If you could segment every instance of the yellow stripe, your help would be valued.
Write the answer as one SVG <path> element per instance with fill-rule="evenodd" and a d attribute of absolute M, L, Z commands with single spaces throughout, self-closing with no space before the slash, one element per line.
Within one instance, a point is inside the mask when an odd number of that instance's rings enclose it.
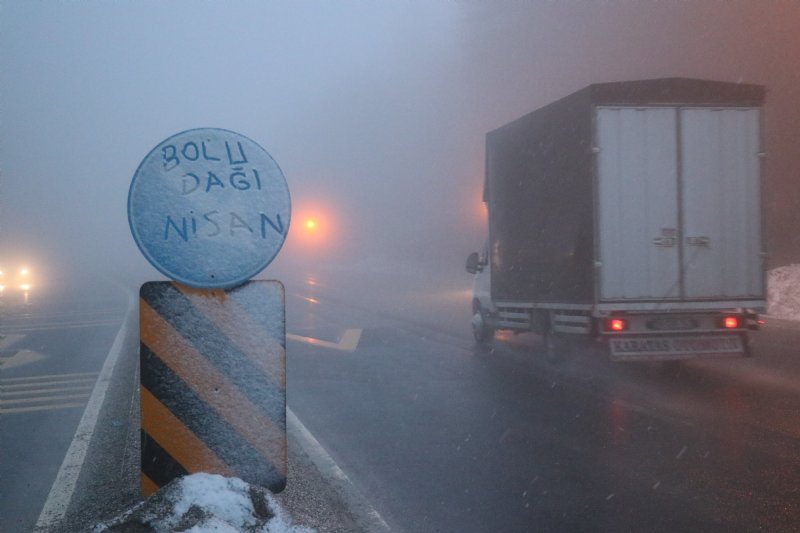
<path fill-rule="evenodd" d="M 252 446 L 261 453 L 276 469 L 281 475 L 286 476 L 286 439 L 284 431 L 267 418 L 236 387 L 166 321 L 159 316 L 144 299 L 140 299 L 140 340 L 155 354 L 199 396 L 225 420 Z"/>
<path fill-rule="evenodd" d="M 143 494 L 146 498 L 157 492 L 159 488 L 146 474 L 142 472 L 140 480 L 141 480 L 141 486 Z"/>
<path fill-rule="evenodd" d="M 144 387 L 140 387 L 141 397 L 141 419 L 142 427 L 158 444 L 162 448 L 190 474 L 200 472 L 214 473 L 230 477 L 235 477 L 235 473 L 222 461 L 176 417 Z"/>
<path fill-rule="evenodd" d="M 284 349 L 280 342 L 268 335 L 263 326 L 254 321 L 250 312 L 240 306 L 222 290 L 199 290 L 176 283 L 172 284 L 204 315 L 235 345 L 266 373 L 273 378 L 281 390 L 285 390 L 285 364 L 283 355 Z M 278 352 L 283 356 L 277 360 L 265 356 L 265 354 Z"/>

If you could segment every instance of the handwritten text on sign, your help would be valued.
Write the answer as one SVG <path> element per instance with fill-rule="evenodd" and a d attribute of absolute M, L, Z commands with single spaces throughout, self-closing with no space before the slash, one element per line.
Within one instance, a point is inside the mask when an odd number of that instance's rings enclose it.
<path fill-rule="evenodd" d="M 277 164 L 265 150 L 247 137 L 225 130 L 206 128 L 182 132 L 164 141 L 151 151 L 140 166 L 134 178 L 129 196 L 129 217 L 134 238 L 144 254 L 156 268 L 171 278 L 194 286 L 207 287 L 224 287 L 243 282 L 265 267 L 275 256 L 285 240 L 290 216 L 290 201 L 285 179 Z"/>

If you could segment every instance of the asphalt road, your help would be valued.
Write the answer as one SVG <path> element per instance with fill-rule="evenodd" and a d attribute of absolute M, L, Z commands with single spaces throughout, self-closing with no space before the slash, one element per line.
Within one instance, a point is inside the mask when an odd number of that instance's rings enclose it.
<path fill-rule="evenodd" d="M 608 363 L 595 348 L 572 350 L 560 365 L 552 366 L 536 353 L 539 339 L 532 335 L 502 337 L 486 352 L 474 349 L 467 331 L 468 314 L 446 306 L 447 294 L 440 294 L 440 306 L 412 309 L 352 308 L 342 296 L 331 299 L 316 285 L 296 289 L 289 303 L 289 323 L 304 335 L 332 342 L 327 346 L 298 342 L 289 345 L 290 405 L 395 531 L 691 531 L 793 531 L 800 517 L 800 424 L 796 417 L 800 404 L 796 355 L 800 331 L 793 323 L 770 320 L 764 330 L 754 335 L 755 359 L 691 362 L 678 365 Z M 333 343 L 355 328 L 363 332 L 353 351 L 336 349 Z M 447 313 L 448 327 L 437 327 L 436 310 Z M 457 332 L 451 317 L 463 314 L 464 332 Z"/>
<path fill-rule="evenodd" d="M 0 302 L 0 532 L 23 532 L 32 530 L 71 442 L 102 365 L 122 320 L 124 309 L 106 306 L 78 309 L 74 306 L 48 305 L 33 294 L 27 302 L 16 300 Z"/>
<path fill-rule="evenodd" d="M 389 300 L 376 290 L 353 292 L 332 289 L 317 279 L 306 284 L 287 287 L 287 391 L 289 406 L 355 486 L 394 531 L 675 531 L 793 531 L 800 517 L 800 423 L 795 415 L 800 407 L 800 366 L 795 359 L 800 333 L 795 323 L 768 319 L 765 329 L 754 335 L 755 357 L 747 360 L 701 361 L 678 365 L 609 363 L 592 347 L 572 350 L 557 367 L 549 364 L 537 353 L 539 339 L 532 335 L 501 336 L 489 351 L 475 350 L 469 334 L 468 293 L 439 287 Z M 27 389 L 29 383 L 67 382 L 38 388 L 65 388 L 59 409 L 0 411 L 0 531 L 31 531 L 80 419 L 85 391 L 71 391 L 72 386 L 91 386 L 115 337 L 125 307 L 113 311 L 103 308 L 67 314 L 26 309 L 15 317 L 3 310 L 0 379 L 2 401 L 25 399 L 31 402 L 0 404 L 3 410 L 49 405 Z M 138 481 L 134 467 L 124 473 L 119 464 L 136 462 L 136 450 L 124 450 L 137 437 L 138 425 L 134 403 L 136 357 L 127 357 L 108 393 L 115 408 L 103 411 L 72 506 L 105 516 L 136 498 Z M 135 335 L 130 335 L 125 352 L 135 353 Z"/>

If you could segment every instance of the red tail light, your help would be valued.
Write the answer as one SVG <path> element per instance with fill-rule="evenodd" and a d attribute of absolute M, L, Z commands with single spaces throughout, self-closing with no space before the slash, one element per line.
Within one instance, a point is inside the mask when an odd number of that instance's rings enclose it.
<path fill-rule="evenodd" d="M 722 321 L 722 326 L 727 329 L 736 329 L 740 328 L 741 323 L 740 322 L 740 318 L 735 316 L 725 316 Z"/>
<path fill-rule="evenodd" d="M 606 320 L 606 330 L 614 332 L 621 332 L 626 330 L 628 325 L 626 320 L 617 318 L 611 318 Z"/>

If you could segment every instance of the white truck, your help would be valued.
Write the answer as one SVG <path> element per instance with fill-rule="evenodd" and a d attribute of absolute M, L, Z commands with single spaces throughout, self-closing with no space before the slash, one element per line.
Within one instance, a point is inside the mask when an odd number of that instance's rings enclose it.
<path fill-rule="evenodd" d="M 765 258 L 761 201 L 762 177 L 761 114 L 765 93 L 763 86 L 679 78 L 595 84 L 526 115 L 487 134 L 484 200 L 488 209 L 488 240 L 483 252 L 469 255 L 466 271 L 475 274 L 472 327 L 477 343 L 489 343 L 498 329 L 542 334 L 549 356 L 561 356 L 564 340 L 581 336 L 604 343 L 613 361 L 749 356 L 748 330 L 758 328 L 758 312 L 765 308 Z"/>

